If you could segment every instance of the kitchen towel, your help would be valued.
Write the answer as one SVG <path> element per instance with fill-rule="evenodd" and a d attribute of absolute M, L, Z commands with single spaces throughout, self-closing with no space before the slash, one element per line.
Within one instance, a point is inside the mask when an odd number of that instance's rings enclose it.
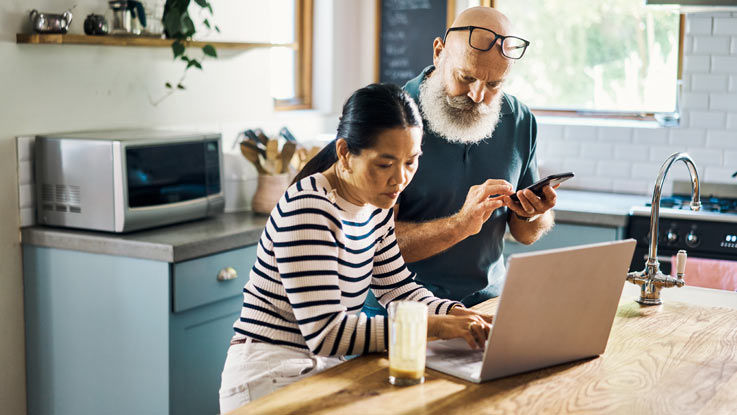
<path fill-rule="evenodd" d="M 737 291 L 737 261 L 719 260 L 689 257 L 687 260 L 684 279 L 687 285 L 694 286 L 734 291 Z M 672 264 L 676 264 L 676 257 L 672 256 Z M 675 267 L 671 267 L 673 268 L 672 274 L 675 274 Z"/>

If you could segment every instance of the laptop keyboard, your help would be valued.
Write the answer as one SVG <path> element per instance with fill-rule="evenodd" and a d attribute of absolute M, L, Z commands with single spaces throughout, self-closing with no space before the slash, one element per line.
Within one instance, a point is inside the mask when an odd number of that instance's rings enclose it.
<path fill-rule="evenodd" d="M 456 365 L 470 365 L 481 362 L 483 358 L 483 349 L 476 349 L 474 350 L 445 350 L 435 354 L 437 359 L 441 359 L 449 364 Z"/>
<path fill-rule="evenodd" d="M 463 339 L 454 339 L 452 340 L 444 340 L 432 342 L 428 345 L 427 360 L 427 365 L 433 369 L 452 374 L 463 374 L 471 378 L 479 376 L 482 364 L 484 349 L 470 349 Z"/>

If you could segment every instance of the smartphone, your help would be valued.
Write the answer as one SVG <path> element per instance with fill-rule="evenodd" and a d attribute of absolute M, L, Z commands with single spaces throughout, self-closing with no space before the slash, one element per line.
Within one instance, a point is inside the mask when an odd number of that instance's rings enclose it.
<path fill-rule="evenodd" d="M 538 196 L 543 197 L 542 188 L 547 185 L 554 186 L 574 177 L 574 172 L 567 172 L 551 175 L 536 182 L 526 188 L 532 191 Z M 519 202 L 516 192 L 509 197 L 514 201 Z"/>

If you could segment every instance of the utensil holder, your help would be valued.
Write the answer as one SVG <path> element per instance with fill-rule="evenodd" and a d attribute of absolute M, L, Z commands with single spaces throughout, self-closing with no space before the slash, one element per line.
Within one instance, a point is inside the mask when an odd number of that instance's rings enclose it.
<path fill-rule="evenodd" d="M 258 180 L 257 187 L 252 200 L 252 209 L 254 213 L 270 214 L 273 209 L 289 186 L 291 176 L 287 173 L 273 175 L 266 175 L 262 174 L 258 176 Z"/>

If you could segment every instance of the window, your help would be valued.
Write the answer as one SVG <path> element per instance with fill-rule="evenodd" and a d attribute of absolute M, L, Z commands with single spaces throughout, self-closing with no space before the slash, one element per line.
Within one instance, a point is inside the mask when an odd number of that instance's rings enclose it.
<path fill-rule="evenodd" d="M 678 12 L 671 8 L 646 7 L 643 0 L 530 0 L 522 2 L 513 0 L 494 0 L 494 6 L 507 15 L 513 23 L 516 34 L 532 42 L 523 59 L 514 63 L 506 89 L 536 110 L 564 110 L 603 115 L 646 114 L 675 111 L 680 53 L 681 21 Z"/>
<path fill-rule="evenodd" d="M 311 108 L 312 88 L 312 42 L 313 0 L 270 0 L 268 4 L 270 17 L 270 42 L 284 44 L 285 46 L 272 47 L 270 53 L 271 81 L 271 93 L 276 109 L 281 110 L 306 109 Z"/>

